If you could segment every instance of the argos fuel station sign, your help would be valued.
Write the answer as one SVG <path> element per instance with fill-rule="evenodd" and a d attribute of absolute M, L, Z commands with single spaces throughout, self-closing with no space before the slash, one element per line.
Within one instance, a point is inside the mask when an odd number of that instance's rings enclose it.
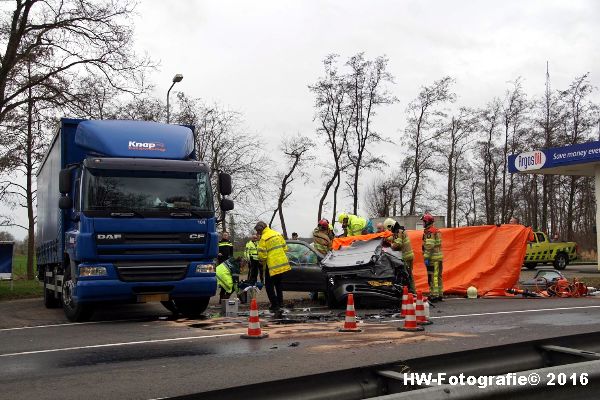
<path fill-rule="evenodd" d="M 510 173 L 532 173 L 537 170 L 543 170 L 551 168 L 570 167 L 568 175 L 586 175 L 593 176 L 593 167 L 591 163 L 600 163 L 600 141 L 595 141 L 560 147 L 536 150 L 521 153 L 514 155 L 510 155 L 508 159 L 508 169 Z M 579 173 L 573 173 L 573 166 L 582 165 L 579 168 Z M 559 170 L 554 173 L 560 174 L 564 173 Z"/>
<path fill-rule="evenodd" d="M 546 161 L 546 156 L 543 151 L 537 151 L 527 152 L 519 154 L 515 157 L 514 162 L 514 167 L 519 171 L 524 171 L 540 169 L 545 165 Z"/>

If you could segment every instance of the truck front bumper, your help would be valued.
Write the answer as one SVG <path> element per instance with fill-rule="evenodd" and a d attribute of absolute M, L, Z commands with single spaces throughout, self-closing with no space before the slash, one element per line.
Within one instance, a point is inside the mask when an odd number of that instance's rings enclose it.
<path fill-rule="evenodd" d="M 80 279 L 77 283 L 73 295 L 75 301 L 80 303 L 99 302 L 138 302 L 141 295 L 156 294 L 168 294 L 170 299 L 189 298 L 210 297 L 216 294 L 217 282 L 213 273 L 207 276 L 187 277 L 183 280 L 175 281 L 147 282 L 126 282 L 115 279 Z"/>

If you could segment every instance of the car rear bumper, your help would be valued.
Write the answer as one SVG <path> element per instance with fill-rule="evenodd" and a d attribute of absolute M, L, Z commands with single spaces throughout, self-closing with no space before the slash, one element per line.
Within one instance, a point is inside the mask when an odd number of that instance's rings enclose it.
<path fill-rule="evenodd" d="M 337 302 L 341 303 L 346 301 L 348 294 L 352 293 L 355 298 L 377 301 L 383 301 L 398 302 L 401 297 L 400 292 L 392 286 L 371 286 L 368 282 L 360 280 L 354 281 L 347 281 L 336 283 L 333 290 L 333 294 Z"/>

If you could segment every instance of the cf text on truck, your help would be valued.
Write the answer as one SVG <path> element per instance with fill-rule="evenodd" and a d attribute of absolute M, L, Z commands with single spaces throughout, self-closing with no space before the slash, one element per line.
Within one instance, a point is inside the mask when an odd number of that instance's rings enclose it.
<path fill-rule="evenodd" d="M 193 127 L 138 121 L 102 121 L 63 119 L 38 172 L 37 255 L 38 277 L 44 284 L 44 301 L 47 308 L 62 306 L 69 321 L 82 321 L 90 318 L 95 307 L 106 302 L 140 302 L 161 301 L 167 308 L 187 316 L 196 316 L 203 312 L 216 291 L 214 260 L 217 254 L 217 234 L 210 169 L 201 161 L 196 160 Z M 223 172 L 217 176 L 221 197 L 231 193 L 231 177 Z M 233 209 L 233 201 L 224 197 L 220 204 L 222 212 Z"/>

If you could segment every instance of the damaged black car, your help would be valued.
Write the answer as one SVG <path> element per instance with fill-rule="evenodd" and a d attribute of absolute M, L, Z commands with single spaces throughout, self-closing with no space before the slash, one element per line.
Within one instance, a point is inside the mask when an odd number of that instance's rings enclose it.
<path fill-rule="evenodd" d="M 322 271 L 326 279 L 326 286 L 325 290 L 328 306 L 332 308 L 343 307 L 346 303 L 348 294 L 353 293 L 356 302 L 363 304 L 372 303 L 392 303 L 397 304 L 401 298 L 403 287 L 408 284 L 409 277 L 402 258 L 402 253 L 383 246 L 383 240 L 379 238 L 366 241 L 355 241 L 351 245 L 329 253 L 321 262 Z"/>

